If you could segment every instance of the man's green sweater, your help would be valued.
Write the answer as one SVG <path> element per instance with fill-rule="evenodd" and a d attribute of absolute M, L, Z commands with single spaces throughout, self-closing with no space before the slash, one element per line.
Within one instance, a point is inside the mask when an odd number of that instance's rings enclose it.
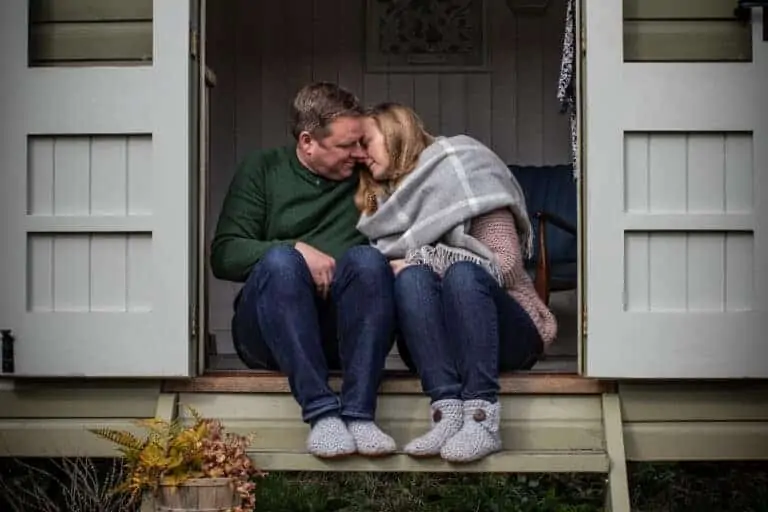
<path fill-rule="evenodd" d="M 211 248 L 211 264 L 213 273 L 217 278 L 237 282 L 245 282 L 252 268 L 269 249 L 281 245 L 293 246 L 298 240 L 310 245 L 334 258 L 338 258 L 350 247 L 364 243 L 366 238 L 355 228 L 360 214 L 352 201 L 358 182 L 357 175 L 345 181 L 333 181 L 314 174 L 300 163 L 295 152 L 295 145 L 256 152 L 250 155 L 239 165 L 224 202 Z"/>

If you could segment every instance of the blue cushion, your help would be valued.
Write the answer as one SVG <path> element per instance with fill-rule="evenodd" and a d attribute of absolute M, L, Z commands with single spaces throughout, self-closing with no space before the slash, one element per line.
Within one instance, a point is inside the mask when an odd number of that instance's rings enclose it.
<path fill-rule="evenodd" d="M 576 183 L 573 177 L 573 169 L 571 165 L 533 166 L 509 165 L 510 169 L 520 184 L 526 197 L 527 208 L 533 224 L 535 243 L 533 257 L 528 261 L 529 265 L 533 265 L 538 257 L 538 222 L 534 214 L 544 211 L 557 215 L 572 225 L 577 227 L 577 190 Z M 577 242 L 576 237 L 548 223 L 547 228 L 547 244 L 550 262 L 553 267 L 563 264 L 575 263 L 577 259 Z"/>

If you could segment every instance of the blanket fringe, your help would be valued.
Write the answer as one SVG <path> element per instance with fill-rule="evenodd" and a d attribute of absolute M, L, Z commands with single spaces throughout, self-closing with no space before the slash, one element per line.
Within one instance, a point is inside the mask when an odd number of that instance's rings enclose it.
<path fill-rule="evenodd" d="M 405 261 L 409 264 L 420 264 L 428 266 L 441 277 L 445 272 L 452 264 L 462 261 L 466 261 L 474 263 L 480 266 L 490 274 L 500 286 L 504 286 L 503 276 L 498 265 L 469 251 L 460 248 L 447 246 L 443 244 L 438 244 L 434 246 L 427 245 L 417 249 L 410 250 L 406 256 Z"/>
<path fill-rule="evenodd" d="M 523 251 L 523 257 L 527 259 L 531 258 L 533 254 L 533 245 L 534 241 L 533 236 L 532 229 L 529 228 L 527 232 L 524 234 L 525 238 L 522 249 Z"/>

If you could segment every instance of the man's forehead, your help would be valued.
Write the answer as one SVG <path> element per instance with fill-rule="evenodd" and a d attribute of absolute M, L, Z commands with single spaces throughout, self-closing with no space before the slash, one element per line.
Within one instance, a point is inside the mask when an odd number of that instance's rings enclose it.
<path fill-rule="evenodd" d="M 345 116 L 334 120 L 329 126 L 329 137 L 327 138 L 337 141 L 344 139 L 356 140 L 360 138 L 363 132 L 362 119 L 361 117 L 351 117 Z"/>

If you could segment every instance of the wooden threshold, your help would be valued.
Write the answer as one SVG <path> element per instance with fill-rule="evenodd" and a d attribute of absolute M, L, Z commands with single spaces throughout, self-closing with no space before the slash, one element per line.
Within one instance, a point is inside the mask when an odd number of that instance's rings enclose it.
<path fill-rule="evenodd" d="M 264 371 L 220 371 L 185 380 L 166 380 L 163 385 L 163 391 L 171 393 L 290 393 L 287 377 L 279 373 Z M 565 374 L 517 373 L 502 375 L 499 380 L 501 394 L 600 394 L 615 391 L 615 382 L 587 378 L 574 374 Z M 387 372 L 380 387 L 380 394 L 423 394 L 421 384 L 417 377 L 405 372 Z M 334 375 L 329 380 L 332 389 L 339 391 L 340 386 L 340 376 Z"/>

